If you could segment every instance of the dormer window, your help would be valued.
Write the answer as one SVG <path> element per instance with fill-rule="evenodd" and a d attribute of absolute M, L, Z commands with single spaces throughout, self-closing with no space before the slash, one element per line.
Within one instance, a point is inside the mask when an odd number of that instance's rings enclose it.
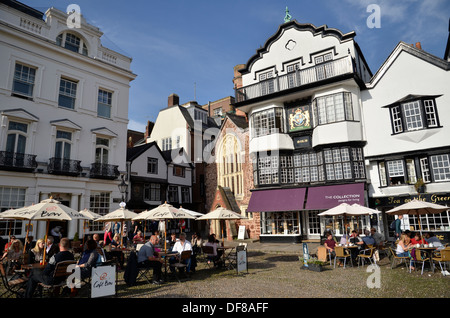
<path fill-rule="evenodd" d="M 440 127 L 435 98 L 439 96 L 421 96 L 409 95 L 393 104 L 384 107 L 389 107 L 392 126 L 393 134 L 408 132 L 419 130 Z"/>
<path fill-rule="evenodd" d="M 56 44 L 74 52 L 82 54 L 87 56 L 88 52 L 86 44 L 85 44 L 83 39 L 71 33 L 61 33 L 56 39 Z"/>

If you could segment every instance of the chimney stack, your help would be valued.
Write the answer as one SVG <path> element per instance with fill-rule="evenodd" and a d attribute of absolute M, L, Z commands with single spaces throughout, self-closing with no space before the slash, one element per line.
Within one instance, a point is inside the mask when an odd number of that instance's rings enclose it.
<path fill-rule="evenodd" d="M 168 100 L 168 107 L 173 107 L 171 106 L 179 105 L 179 96 L 177 94 L 171 93 L 173 94 L 169 95 Z"/>
<path fill-rule="evenodd" d="M 416 42 L 415 45 L 416 48 L 422 50 L 421 43 L 420 42 Z"/>
<path fill-rule="evenodd" d="M 240 88 L 243 86 L 242 81 L 242 76 L 239 72 L 238 70 L 244 68 L 245 66 L 245 64 L 239 64 L 234 67 L 234 79 L 233 77 L 234 88 Z"/>

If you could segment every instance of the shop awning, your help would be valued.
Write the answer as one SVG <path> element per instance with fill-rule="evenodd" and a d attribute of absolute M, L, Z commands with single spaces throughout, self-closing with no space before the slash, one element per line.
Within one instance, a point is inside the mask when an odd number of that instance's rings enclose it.
<path fill-rule="evenodd" d="M 364 206 L 364 183 L 357 183 L 353 184 L 337 185 L 332 186 L 312 187 L 308 189 L 308 195 L 305 210 L 320 210 L 329 209 L 334 207 L 342 203 L 346 203 L 351 204 L 357 203 Z"/>
<path fill-rule="evenodd" d="M 303 210 L 306 188 L 296 188 L 294 189 L 277 189 L 269 190 L 253 191 L 251 195 L 250 201 L 247 210 L 249 212 L 264 212 L 287 211 L 296 211 Z"/>

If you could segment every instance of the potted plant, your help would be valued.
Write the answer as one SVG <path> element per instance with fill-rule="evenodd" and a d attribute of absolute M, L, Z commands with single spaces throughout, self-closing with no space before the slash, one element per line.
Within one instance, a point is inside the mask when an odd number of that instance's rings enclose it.
<path fill-rule="evenodd" d="M 424 193 L 425 191 L 425 184 L 422 178 L 419 178 L 415 184 L 414 183 L 415 190 L 416 188 L 417 193 Z"/>
<path fill-rule="evenodd" d="M 316 258 L 308 258 L 306 261 L 306 267 L 304 264 L 302 268 L 307 269 L 313 271 L 319 272 L 323 271 L 323 265 L 326 263 Z M 302 263 L 303 264 L 305 263 L 305 259 L 301 257 L 299 257 L 299 259 Z"/>
<path fill-rule="evenodd" d="M 81 245 L 81 243 L 79 239 L 79 235 L 77 231 L 74 235 L 74 237 L 71 243 L 72 248 L 79 248 Z"/>

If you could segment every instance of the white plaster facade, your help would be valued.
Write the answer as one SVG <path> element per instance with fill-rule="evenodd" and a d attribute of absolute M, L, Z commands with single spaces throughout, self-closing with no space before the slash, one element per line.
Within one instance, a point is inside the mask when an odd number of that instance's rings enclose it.
<path fill-rule="evenodd" d="M 35 156 L 36 168 L 22 171 L 3 163 L 0 169 L 0 187 L 4 194 L 19 191 L 20 198 L 5 196 L 0 209 L 30 205 L 50 196 L 58 198 L 76 210 L 87 208 L 96 209 L 94 196 L 102 194 L 104 203 L 110 210 L 117 208 L 121 197 L 118 188 L 118 172 L 125 172 L 129 92 L 130 82 L 137 76 L 130 70 L 131 58 L 103 47 L 101 43 L 102 32 L 96 27 L 87 23 L 81 15 L 81 26 L 69 29 L 67 22 L 68 14 L 52 8 L 43 13 L 23 5 L 24 12 L 1 3 L 0 8 L 0 113 L 0 152 L 10 151 Z M 48 173 L 51 159 L 56 157 L 62 144 L 64 159 L 69 159 L 74 166 L 73 174 Z M 97 162 L 112 169 L 109 178 L 93 178 L 92 167 Z M 59 101 L 63 83 L 69 83 L 76 87 L 70 95 L 71 106 Z M 24 87 L 31 88 L 31 93 L 18 90 L 18 69 L 22 68 L 22 76 L 32 75 Z M 65 233 L 70 239 L 80 230 L 79 222 L 68 222 Z M 10 135 L 22 135 L 25 139 L 24 146 L 19 150 L 11 141 Z M 106 112 L 98 112 L 100 90 L 106 92 Z M 44 236 L 44 224 L 37 224 L 31 233 L 35 238 Z M 78 51 L 66 47 L 68 39 L 75 39 Z M 25 236 L 24 223 L 17 230 L 16 237 Z M 19 123 L 22 131 L 10 123 Z"/>

